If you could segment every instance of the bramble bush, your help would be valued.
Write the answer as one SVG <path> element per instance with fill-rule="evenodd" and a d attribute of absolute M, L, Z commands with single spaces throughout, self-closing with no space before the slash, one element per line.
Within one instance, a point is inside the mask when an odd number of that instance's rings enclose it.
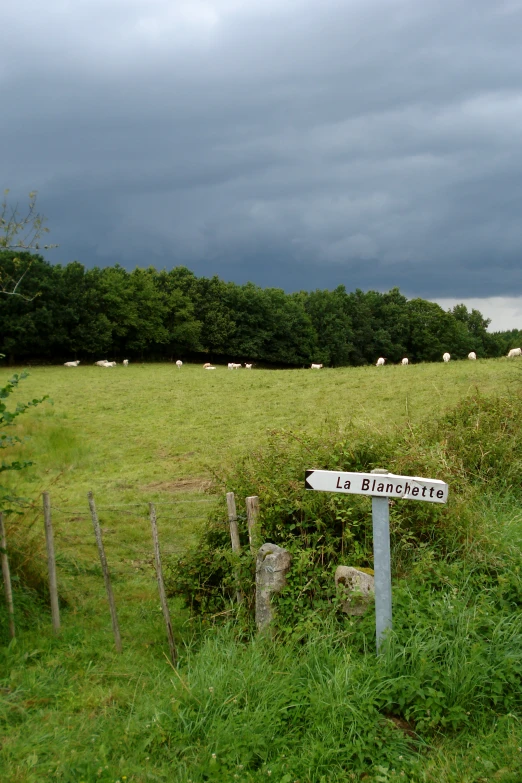
<path fill-rule="evenodd" d="M 475 393 L 437 420 L 399 428 L 387 437 L 368 429 L 362 432 L 351 425 L 326 435 L 310 435 L 283 430 L 271 432 L 267 444 L 247 455 L 230 475 L 216 476 L 215 488 L 235 492 L 236 501 L 250 495 L 259 495 L 261 539 L 283 546 L 292 553 L 293 562 L 287 585 L 278 598 L 280 628 L 307 627 L 336 608 L 332 574 L 339 563 L 371 569 L 373 563 L 370 500 L 364 497 L 315 492 L 304 490 L 304 471 L 308 468 L 365 472 L 384 467 L 396 474 L 441 478 L 451 486 L 447 505 L 398 500 L 391 501 L 390 519 L 395 575 L 406 576 L 417 553 L 423 549 L 435 552 L 438 559 L 454 558 L 480 534 L 480 506 L 484 494 L 502 493 L 521 494 L 522 438 L 522 398 L 520 394 L 485 397 Z M 254 603 L 255 563 L 248 546 L 246 514 L 239 514 L 238 523 L 243 552 L 239 557 L 231 552 L 228 522 L 224 508 L 209 519 L 196 546 L 179 559 L 168 563 L 168 592 L 181 597 L 194 613 L 209 617 L 240 614 L 245 625 L 251 622 Z M 233 604 L 238 575 L 246 600 L 240 609 Z"/>

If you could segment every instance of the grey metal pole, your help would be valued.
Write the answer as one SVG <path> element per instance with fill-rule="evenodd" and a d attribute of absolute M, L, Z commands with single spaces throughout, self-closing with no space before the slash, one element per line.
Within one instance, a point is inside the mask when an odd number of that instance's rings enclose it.
<path fill-rule="evenodd" d="M 376 619 L 376 645 L 378 654 L 382 638 L 386 631 L 392 628 L 392 604 L 391 571 L 390 539 L 389 526 L 389 497 L 378 497 L 372 496 L 372 505 L 373 538 L 374 560 L 375 607 Z M 372 473 L 385 476 L 389 474 L 386 470 L 374 469 Z"/>

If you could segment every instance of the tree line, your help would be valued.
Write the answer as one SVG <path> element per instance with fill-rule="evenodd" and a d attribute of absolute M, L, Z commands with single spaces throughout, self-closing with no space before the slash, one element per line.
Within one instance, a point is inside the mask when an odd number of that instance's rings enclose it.
<path fill-rule="evenodd" d="M 13 363 L 37 361 L 49 362 L 106 358 L 144 360 L 186 359 L 239 360 L 286 366 L 303 366 L 315 361 L 326 366 L 361 365 L 375 362 L 380 355 L 392 364 L 407 356 L 412 362 L 439 361 L 446 350 L 455 358 L 464 358 L 473 350 L 479 358 L 500 356 L 522 343 L 521 331 L 487 333 L 489 321 L 477 310 L 459 304 L 449 311 L 421 298 L 408 299 L 396 287 L 385 293 L 357 290 L 349 293 L 343 285 L 331 290 L 301 291 L 289 294 L 278 288 L 263 288 L 251 283 L 240 285 L 214 278 L 198 277 L 186 267 L 159 271 L 154 268 L 137 268 L 130 272 L 119 266 L 88 269 L 78 262 L 52 266 L 41 255 L 0 250 L 0 272 L 7 278 L 15 276 L 22 263 L 30 270 L 23 282 L 24 296 L 0 296 L 0 351 Z"/>

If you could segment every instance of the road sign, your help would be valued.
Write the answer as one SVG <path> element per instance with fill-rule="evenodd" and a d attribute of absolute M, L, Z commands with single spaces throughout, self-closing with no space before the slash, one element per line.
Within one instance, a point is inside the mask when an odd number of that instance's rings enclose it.
<path fill-rule="evenodd" d="M 355 473 L 319 470 L 305 470 L 305 488 L 313 490 L 354 494 L 361 494 L 373 497 L 391 497 L 439 503 L 446 503 L 448 494 L 448 485 L 441 480 L 396 475 L 384 472 L 380 475 L 375 473 Z"/>
<path fill-rule="evenodd" d="M 385 631 L 392 628 L 391 558 L 390 551 L 389 518 L 389 498 L 418 500 L 439 503 L 446 503 L 448 494 L 448 485 L 440 480 L 395 475 L 383 470 L 376 469 L 370 473 L 355 473 L 320 470 L 305 470 L 305 489 L 318 491 L 368 495 L 372 498 L 373 543 L 374 555 L 374 574 L 377 653 Z"/>

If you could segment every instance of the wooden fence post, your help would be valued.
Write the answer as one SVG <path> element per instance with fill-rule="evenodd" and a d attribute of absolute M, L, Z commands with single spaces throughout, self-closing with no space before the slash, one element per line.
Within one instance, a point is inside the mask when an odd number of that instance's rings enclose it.
<path fill-rule="evenodd" d="M 1 561 L 6 602 L 9 619 L 9 630 L 11 638 L 15 638 L 14 609 L 10 573 L 7 551 L 7 545 L 6 536 L 2 512 L 0 512 L 0 545 L 2 552 L 0 557 Z"/>
<path fill-rule="evenodd" d="M 50 596 L 52 620 L 53 629 L 56 634 L 60 628 L 60 620 L 58 596 L 56 573 L 56 566 L 53 531 L 52 525 L 50 497 L 48 492 L 43 492 L 43 498 L 44 520 L 47 552 Z"/>
<path fill-rule="evenodd" d="M 250 547 L 252 553 L 255 557 L 260 546 L 258 524 L 259 518 L 259 496 L 251 496 L 246 498 L 246 503 L 248 526 L 248 531 Z"/>
<path fill-rule="evenodd" d="M 158 586 L 161 606 L 166 626 L 172 665 L 177 666 L 177 652 L 175 644 L 170 614 L 166 598 L 161 562 L 158 532 L 155 507 L 153 503 L 149 503 L 150 518 L 154 548 L 155 563 Z"/>
<path fill-rule="evenodd" d="M 233 492 L 229 492 L 226 496 L 231 539 L 232 551 L 238 555 L 241 553 L 241 548 L 237 520 L 237 514 L 235 500 L 235 496 Z M 236 592 L 236 599 L 238 604 L 241 604 L 243 600 L 243 596 L 239 587 L 240 581 L 239 573 L 236 573 L 236 577 L 238 584 L 238 588 Z"/>
<path fill-rule="evenodd" d="M 92 490 L 88 494 L 88 500 L 101 564 L 110 611 L 116 649 L 120 654 L 122 651 L 122 645 L 115 604 L 109 573 L 103 545 L 102 536 L 93 495 Z"/>

